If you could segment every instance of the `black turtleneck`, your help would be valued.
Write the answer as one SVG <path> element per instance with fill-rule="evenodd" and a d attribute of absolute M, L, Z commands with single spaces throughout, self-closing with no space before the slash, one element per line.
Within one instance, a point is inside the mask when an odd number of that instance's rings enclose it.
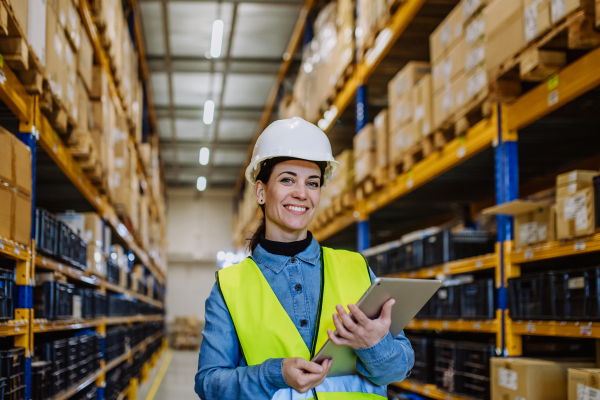
<path fill-rule="evenodd" d="M 264 235 L 260 237 L 259 243 L 263 249 L 272 254 L 281 255 L 289 257 L 294 256 L 304 251 L 310 244 L 312 240 L 312 234 L 309 230 L 305 239 L 299 241 L 289 242 L 279 242 L 275 241 L 267 240 Z"/>

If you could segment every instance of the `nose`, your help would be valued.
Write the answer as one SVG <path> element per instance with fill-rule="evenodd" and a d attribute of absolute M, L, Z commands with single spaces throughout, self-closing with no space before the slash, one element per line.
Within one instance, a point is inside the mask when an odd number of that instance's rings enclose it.
<path fill-rule="evenodd" d="M 299 200 L 305 200 L 306 198 L 306 189 L 305 185 L 297 185 L 295 188 L 295 189 L 292 194 L 293 197 L 298 199 Z"/>

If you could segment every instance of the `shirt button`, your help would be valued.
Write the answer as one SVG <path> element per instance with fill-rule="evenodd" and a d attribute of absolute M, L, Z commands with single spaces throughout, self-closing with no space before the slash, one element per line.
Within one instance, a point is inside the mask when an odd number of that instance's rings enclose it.
<path fill-rule="evenodd" d="M 291 264 L 292 263 L 295 263 L 296 261 L 296 259 L 293 255 L 290 259 Z"/>
<path fill-rule="evenodd" d="M 302 320 L 301 320 L 300 324 L 303 328 L 304 327 L 308 324 L 308 321 L 304 319 Z"/>
<path fill-rule="evenodd" d="M 297 291 L 301 291 L 302 289 L 302 285 L 300 284 L 296 284 L 295 286 L 295 290 Z"/>

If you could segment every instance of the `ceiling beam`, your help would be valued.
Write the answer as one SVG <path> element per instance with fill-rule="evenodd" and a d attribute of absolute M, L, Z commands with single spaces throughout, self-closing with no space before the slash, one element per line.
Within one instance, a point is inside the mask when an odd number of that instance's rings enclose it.
<path fill-rule="evenodd" d="M 213 150 L 221 150 L 242 151 L 246 151 L 250 143 L 248 142 L 217 142 L 211 145 Z M 178 142 L 178 146 L 181 146 L 181 150 L 186 149 L 184 150 L 188 151 L 192 149 L 199 151 L 201 147 L 209 146 L 209 143 L 205 141 L 197 141 L 183 140 L 179 139 Z M 173 145 L 168 141 L 161 141 L 160 144 L 163 150 L 169 151 L 174 149 Z"/>
<path fill-rule="evenodd" d="M 258 121 L 263 113 L 264 109 L 263 107 L 228 107 L 224 106 L 220 114 L 215 116 L 224 119 Z M 202 120 L 202 114 L 203 106 L 176 106 L 174 109 L 173 117 L 177 119 L 187 119 Z M 168 118 L 172 117 L 168 106 L 160 105 L 156 105 L 155 108 L 157 119 Z"/>
<path fill-rule="evenodd" d="M 209 166 L 202 166 L 198 164 L 196 165 L 189 165 L 185 166 L 183 165 L 178 169 L 180 170 L 179 175 L 194 175 L 199 176 L 201 175 L 208 176 Z M 233 179 L 235 179 L 235 177 L 238 173 L 241 165 L 221 165 L 223 166 L 218 166 L 219 172 L 226 174 L 231 174 Z M 165 167 L 169 170 L 173 165 L 165 162 Z"/>
<path fill-rule="evenodd" d="M 177 73 L 208 73 L 211 69 L 211 65 L 214 65 L 214 71 L 218 73 L 224 73 L 226 69 L 226 61 L 218 59 L 216 60 L 203 57 L 172 57 L 170 66 L 166 63 L 163 55 L 156 55 L 148 58 L 148 65 L 151 72 L 158 73 L 174 72 Z M 238 74 L 253 75 L 277 75 L 282 59 L 274 59 L 266 58 L 262 59 L 244 58 L 237 58 L 230 61 L 229 72 Z M 293 62 L 296 68 L 300 65 L 301 59 L 294 59 Z"/>

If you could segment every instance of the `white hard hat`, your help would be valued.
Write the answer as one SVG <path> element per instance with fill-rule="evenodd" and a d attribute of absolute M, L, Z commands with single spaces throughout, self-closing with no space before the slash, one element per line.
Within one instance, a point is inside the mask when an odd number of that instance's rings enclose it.
<path fill-rule="evenodd" d="M 245 172 L 246 179 L 254 185 L 262 165 L 265 160 L 278 157 L 288 157 L 317 162 L 327 162 L 324 178 L 330 179 L 337 168 L 339 164 L 333 157 L 329 139 L 321 129 L 299 117 L 295 117 L 288 119 L 278 120 L 269 125 L 260 135 L 254 147 L 251 161 Z"/>

